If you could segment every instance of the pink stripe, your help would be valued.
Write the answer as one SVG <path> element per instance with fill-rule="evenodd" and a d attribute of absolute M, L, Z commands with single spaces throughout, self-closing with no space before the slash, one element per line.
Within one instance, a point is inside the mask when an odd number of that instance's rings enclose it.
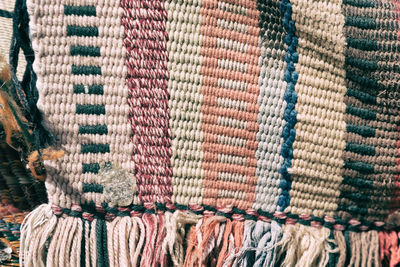
<path fill-rule="evenodd" d="M 125 29 L 125 35 L 124 44 L 127 50 L 126 65 L 128 70 L 127 83 L 130 93 L 128 99 L 130 110 L 130 120 L 133 133 L 131 139 L 134 145 L 132 159 L 135 164 L 139 202 L 167 202 L 171 201 L 172 189 L 171 181 L 172 171 L 170 160 L 171 154 L 169 130 L 169 111 L 168 102 L 169 94 L 167 89 L 169 73 L 167 69 L 168 55 L 166 47 L 168 36 L 166 30 L 167 13 L 164 7 L 164 1 L 151 1 L 121 0 L 121 6 L 124 12 L 121 22 Z"/>

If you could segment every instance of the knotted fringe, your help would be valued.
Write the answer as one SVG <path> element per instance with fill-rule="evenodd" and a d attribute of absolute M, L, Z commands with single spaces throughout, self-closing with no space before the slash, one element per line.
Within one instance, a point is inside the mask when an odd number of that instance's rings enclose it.
<path fill-rule="evenodd" d="M 330 259 L 330 253 L 334 253 L 339 249 L 331 247 L 331 243 L 335 243 L 334 239 L 330 239 L 330 230 L 326 228 L 320 228 L 310 227 L 299 224 L 292 225 L 288 224 L 282 227 L 282 238 L 278 243 L 278 258 L 280 258 L 281 264 L 283 266 L 297 266 L 301 267 L 306 266 L 327 266 Z"/>
<path fill-rule="evenodd" d="M 21 228 L 20 261 L 21 266 L 104 266 L 108 267 L 131 266 L 213 266 L 221 267 L 234 266 L 246 267 L 251 266 L 367 266 L 396 266 L 400 261 L 400 248 L 399 235 L 396 231 L 380 232 L 375 231 L 361 232 L 331 230 L 324 227 L 305 226 L 301 224 L 290 224 L 282 225 L 275 221 L 260 221 L 244 220 L 243 215 L 228 217 L 205 213 L 201 216 L 188 211 L 141 213 L 132 211 L 129 216 L 116 216 L 107 213 L 105 217 L 97 217 L 82 211 L 80 207 L 73 205 L 69 216 L 62 214 L 61 209 L 44 204 L 33 211 L 26 217 Z"/>

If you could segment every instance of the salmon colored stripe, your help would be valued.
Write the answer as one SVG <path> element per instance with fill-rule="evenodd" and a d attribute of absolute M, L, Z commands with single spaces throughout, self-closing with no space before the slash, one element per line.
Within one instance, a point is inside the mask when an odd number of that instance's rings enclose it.
<path fill-rule="evenodd" d="M 243 147 L 235 146 L 224 144 L 218 144 L 216 138 L 213 138 L 214 139 L 212 144 L 206 144 L 203 146 L 204 150 L 210 152 L 214 152 L 218 151 L 220 154 L 224 154 L 233 156 L 248 157 L 251 159 L 247 160 L 247 165 L 252 166 L 255 166 L 256 166 L 256 163 L 254 165 L 252 164 L 250 165 L 250 162 L 257 162 L 255 161 L 257 160 L 252 160 L 251 158 L 253 155 L 254 148 L 250 149 Z M 218 158 L 218 154 L 213 154 L 215 155 L 213 156 Z M 253 143 L 249 142 L 249 144 L 255 144 L 253 141 Z M 216 137 L 216 135 L 212 136 Z"/>
<path fill-rule="evenodd" d="M 247 26 L 248 30 L 248 34 L 251 34 L 255 32 L 255 31 L 259 31 L 258 25 L 258 21 L 251 17 L 224 11 L 220 9 L 214 9 L 208 11 L 207 15 L 210 16 L 218 18 L 223 19 L 229 22 L 233 22 L 243 24 Z"/>
<path fill-rule="evenodd" d="M 218 116 L 222 116 L 239 120 L 253 121 L 257 121 L 257 115 L 256 113 L 252 113 L 229 109 L 218 107 L 209 106 L 204 108 L 207 112 L 208 113 L 213 114 Z"/>
<path fill-rule="evenodd" d="M 203 59 L 201 72 L 203 77 L 202 90 L 203 100 L 202 111 L 203 115 L 202 122 L 202 129 L 204 133 L 204 142 L 202 146 L 204 157 L 202 166 L 205 172 L 203 183 L 204 190 L 203 203 L 207 205 L 234 204 L 242 208 L 252 207 L 255 197 L 255 185 L 257 181 L 255 174 L 257 164 L 255 153 L 257 147 L 256 134 L 258 129 L 257 118 L 258 106 L 256 101 L 259 89 L 258 84 L 259 67 L 257 63 L 260 52 L 258 45 L 259 28 L 257 23 L 253 24 L 255 18 L 258 22 L 258 15 L 249 17 L 218 10 L 218 0 L 208 0 L 203 2 L 200 10 L 204 23 L 200 29 L 203 36 L 203 45 L 201 52 Z M 235 51 L 225 48 L 217 47 L 218 39 L 225 39 L 238 41 L 246 45 L 246 53 Z M 238 111 L 237 109 L 218 106 L 218 97 L 223 97 L 234 100 L 240 100 L 246 103 L 246 111 Z M 218 135 L 225 136 L 239 136 L 246 141 L 246 147 L 218 144 Z M 229 84 L 229 80 L 246 84 L 246 90 L 241 92 L 234 90 L 218 87 L 218 79 L 225 79 Z M 249 26 L 235 25 L 240 30 L 246 29 L 247 33 L 224 29 L 217 26 L 218 19 L 244 24 Z M 242 122 L 246 122 L 246 129 L 218 125 L 218 119 L 233 119 Z M 239 174 L 245 176 L 243 180 L 237 182 L 218 180 L 218 175 L 221 172 Z M 218 162 L 218 158 L 222 155 L 244 157 L 245 162 L 237 163 L 228 163 Z M 232 70 L 223 65 L 234 63 L 247 63 L 245 72 Z M 240 200 L 230 199 L 231 194 L 236 196 L 238 192 L 244 195 L 245 199 Z M 232 61 L 219 66 L 218 62 L 222 59 Z M 254 6 L 256 11 L 256 4 L 254 0 Z M 235 160 L 235 157 L 228 160 Z"/>
<path fill-rule="evenodd" d="M 223 2 L 229 3 L 234 5 L 241 6 L 247 8 L 251 10 L 254 10 L 254 17 L 258 19 L 259 15 L 259 13 L 257 9 L 257 1 L 245 0 L 224 0 Z"/>
<path fill-rule="evenodd" d="M 252 46 L 257 47 L 258 43 L 258 39 L 254 38 L 259 32 L 259 31 L 254 30 L 254 32 L 252 32 L 253 36 L 251 36 L 248 34 L 241 33 L 234 30 L 224 29 L 222 29 L 216 26 L 217 20 L 217 18 L 213 18 L 203 14 L 204 15 L 204 19 L 208 21 L 208 23 L 213 22 L 214 22 L 215 26 L 208 25 L 202 26 L 201 33 L 202 35 L 210 37 L 226 38 L 231 40 L 236 41 Z M 212 35 L 210 36 L 210 32 Z"/>

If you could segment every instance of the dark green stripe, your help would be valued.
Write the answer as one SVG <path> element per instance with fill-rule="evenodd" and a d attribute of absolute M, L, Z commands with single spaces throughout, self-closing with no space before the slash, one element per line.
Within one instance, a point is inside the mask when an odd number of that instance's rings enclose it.
<path fill-rule="evenodd" d="M 97 37 L 99 33 L 98 32 L 98 28 L 96 27 L 90 27 L 72 26 L 67 26 L 67 36 L 82 36 L 93 37 Z"/>
<path fill-rule="evenodd" d="M 70 48 L 70 52 L 71 56 L 78 56 L 76 55 L 85 56 L 100 57 L 100 47 L 88 46 L 71 46 Z"/>
<path fill-rule="evenodd" d="M 377 104 L 376 97 L 360 91 L 354 89 L 348 88 L 347 92 L 347 96 L 349 96 L 353 97 L 366 104 Z"/>
<path fill-rule="evenodd" d="M 103 135 L 108 133 L 108 130 L 106 125 L 80 125 L 79 128 L 79 133 L 82 134 L 96 134 Z"/>
<path fill-rule="evenodd" d="M 378 66 L 377 62 L 363 59 L 348 57 L 346 57 L 345 62 L 345 63 L 349 65 L 363 70 L 370 71 L 376 71 L 378 67 Z"/>
<path fill-rule="evenodd" d="M 363 39 L 359 39 L 347 37 L 346 39 L 348 46 L 354 48 L 362 50 L 370 51 L 374 51 L 378 50 L 378 45 L 376 40 Z"/>
<path fill-rule="evenodd" d="M 81 147 L 81 153 L 108 153 L 110 152 L 110 148 L 108 144 L 82 144 Z"/>
<path fill-rule="evenodd" d="M 345 184 L 358 188 L 373 188 L 373 181 L 361 178 L 345 176 L 343 176 L 343 178 L 342 183 Z"/>
<path fill-rule="evenodd" d="M 347 132 L 350 132 L 358 134 L 364 137 L 374 137 L 375 135 L 375 129 L 367 126 L 356 125 L 352 124 L 348 124 L 347 127 Z"/>
<path fill-rule="evenodd" d="M 345 5 L 349 5 L 357 7 L 374 7 L 375 5 L 375 1 L 373 0 L 343 0 L 343 4 Z"/>
<path fill-rule="evenodd" d="M 84 85 L 80 84 L 76 84 L 74 85 L 73 86 L 73 90 L 75 94 L 78 94 L 85 93 L 85 90 Z"/>
<path fill-rule="evenodd" d="M 353 170 L 366 174 L 370 174 L 374 172 L 374 166 L 368 163 L 356 161 L 355 162 L 351 162 L 345 161 L 344 166 L 344 168 Z"/>
<path fill-rule="evenodd" d="M 92 85 L 88 86 L 88 93 L 91 94 L 102 95 L 104 93 L 103 86 L 104 85 Z"/>
<path fill-rule="evenodd" d="M 346 113 L 356 116 L 360 117 L 360 118 L 368 120 L 372 120 L 376 119 L 376 113 L 373 111 L 366 109 L 358 108 L 348 105 L 347 105 L 346 109 Z"/>
<path fill-rule="evenodd" d="M 87 114 L 100 115 L 105 114 L 105 106 L 103 105 L 76 105 L 76 113 L 79 114 Z"/>
<path fill-rule="evenodd" d="M 101 67 L 99 66 L 92 66 L 72 65 L 72 74 L 77 75 L 101 75 Z"/>
<path fill-rule="evenodd" d="M 355 74 L 350 72 L 347 72 L 346 75 L 347 78 L 352 81 L 359 84 L 359 85 L 363 86 L 363 89 L 368 92 L 372 94 L 372 93 L 376 93 L 377 89 L 379 89 L 379 86 L 377 81 L 373 79 Z"/>
<path fill-rule="evenodd" d="M 366 17 L 345 16 L 345 25 L 348 26 L 352 26 L 357 27 L 363 29 L 375 29 L 376 27 L 376 23 L 375 19 Z"/>
<path fill-rule="evenodd" d="M 92 173 L 97 174 L 100 169 L 100 164 L 98 163 L 93 163 L 89 164 L 82 164 L 82 173 Z"/>
<path fill-rule="evenodd" d="M 368 208 L 360 207 L 356 205 L 345 205 L 341 204 L 339 205 L 338 206 L 338 210 L 344 211 L 348 212 L 352 214 L 357 214 L 366 215 L 368 212 Z M 347 232 L 349 231 L 344 231 Z"/>
<path fill-rule="evenodd" d="M 64 5 L 64 14 L 67 15 L 89 16 L 96 16 L 96 7 L 94 6 L 74 6 Z"/>
<path fill-rule="evenodd" d="M 81 253 L 80 257 L 81 257 L 80 261 L 80 265 L 81 267 L 85 267 L 86 262 L 85 249 L 86 242 L 85 241 L 85 221 L 82 217 L 81 221 L 82 225 L 82 230 L 81 247 Z"/>
<path fill-rule="evenodd" d="M 346 146 L 346 151 L 348 151 L 356 153 L 361 155 L 365 155 L 374 156 L 376 152 L 374 147 L 366 145 L 353 143 L 347 143 Z"/>
<path fill-rule="evenodd" d="M 7 18 L 13 18 L 13 13 L 6 10 L 0 9 L 0 17 Z"/>
<path fill-rule="evenodd" d="M 93 183 L 94 184 L 88 183 L 83 183 L 82 186 L 82 191 L 85 193 L 91 192 L 98 193 L 103 193 L 103 186 L 99 184 Z"/>
<path fill-rule="evenodd" d="M 342 192 L 340 196 L 340 198 L 346 198 L 351 200 L 357 203 L 362 202 L 371 201 L 370 196 L 363 194 L 359 192 Z"/>
<path fill-rule="evenodd" d="M 103 255 L 103 226 L 104 220 L 100 219 L 97 219 L 96 224 L 96 248 L 97 256 L 97 266 L 102 267 L 104 266 Z"/>

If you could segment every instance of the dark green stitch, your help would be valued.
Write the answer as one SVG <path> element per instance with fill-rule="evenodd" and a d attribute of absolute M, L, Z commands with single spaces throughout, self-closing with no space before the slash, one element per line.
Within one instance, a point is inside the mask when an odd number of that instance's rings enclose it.
<path fill-rule="evenodd" d="M 81 153 L 85 154 L 88 153 L 109 153 L 110 151 L 110 149 L 109 144 L 82 144 L 81 147 Z"/>
<path fill-rule="evenodd" d="M 79 128 L 79 134 L 96 134 L 103 135 L 108 133 L 108 130 L 106 125 L 80 125 Z"/>
<path fill-rule="evenodd" d="M 101 67 L 99 66 L 92 66 L 72 65 L 72 74 L 77 75 L 101 75 Z"/>
<path fill-rule="evenodd" d="M 91 27 L 73 26 L 69 25 L 68 27 L 67 25 L 67 36 L 83 36 L 92 37 L 96 37 L 99 35 L 98 28 L 96 27 Z"/>
<path fill-rule="evenodd" d="M 89 16 L 96 16 L 96 7 L 94 6 L 76 6 L 64 5 L 64 14 L 67 15 Z"/>
<path fill-rule="evenodd" d="M 71 46 L 70 48 L 70 52 L 71 56 L 78 56 L 76 55 L 85 56 L 100 57 L 100 47 L 88 46 Z"/>
<path fill-rule="evenodd" d="M 100 115 L 105 114 L 105 106 L 103 105 L 76 105 L 76 113 L 79 114 L 87 114 Z"/>
<path fill-rule="evenodd" d="M 82 191 L 85 193 L 90 192 L 99 193 L 103 193 L 103 186 L 99 184 L 93 183 L 83 183 L 82 186 Z"/>

